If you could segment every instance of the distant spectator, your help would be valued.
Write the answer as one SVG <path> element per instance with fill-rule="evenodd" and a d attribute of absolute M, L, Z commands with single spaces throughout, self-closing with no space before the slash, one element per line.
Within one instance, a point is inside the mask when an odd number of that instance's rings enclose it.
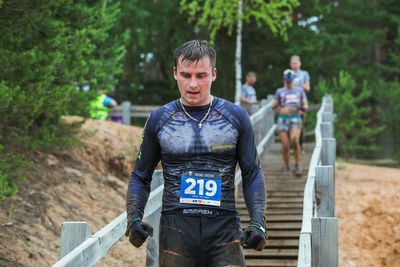
<path fill-rule="evenodd" d="M 297 55 L 293 55 L 290 60 L 290 66 L 294 73 L 293 87 L 296 88 L 300 88 L 306 92 L 307 94 L 310 90 L 310 78 L 309 73 L 305 70 L 301 70 L 301 60 L 299 56 Z"/>
<path fill-rule="evenodd" d="M 106 120 L 108 116 L 108 112 L 109 110 L 117 105 L 117 102 L 113 99 L 109 97 L 105 94 L 105 90 L 97 90 L 98 94 L 97 98 L 91 101 L 90 104 L 90 117 L 96 119 L 102 120 Z"/>
<path fill-rule="evenodd" d="M 290 66 L 294 73 L 293 87 L 302 89 L 305 93 L 309 93 L 310 89 L 310 77 L 308 72 L 300 69 L 301 67 L 301 60 L 299 56 L 297 55 L 293 55 L 290 60 Z M 300 136 L 300 140 L 301 153 L 304 154 L 303 145 L 304 134 L 305 128 L 305 114 L 307 113 L 303 112 L 305 113 L 301 115 L 302 123 L 301 131 Z"/>
<path fill-rule="evenodd" d="M 254 106 L 256 106 L 257 102 L 256 92 L 254 87 L 253 87 L 256 81 L 256 74 L 253 72 L 248 72 L 246 76 L 246 83 L 242 85 L 241 104 L 242 107 L 246 109 L 249 115 L 250 115 L 255 112 L 254 111 Z"/>

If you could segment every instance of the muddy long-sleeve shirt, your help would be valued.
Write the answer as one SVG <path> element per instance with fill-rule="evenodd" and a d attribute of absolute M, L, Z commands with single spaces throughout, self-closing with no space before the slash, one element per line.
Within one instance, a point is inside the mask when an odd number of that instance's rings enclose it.
<path fill-rule="evenodd" d="M 242 108 L 223 99 L 215 97 L 210 105 L 198 107 L 184 107 L 186 111 L 197 120 L 201 120 L 207 113 L 210 107 L 210 112 L 201 124 L 188 116 L 182 108 L 182 104 L 177 100 L 169 103 L 152 112 L 145 126 L 142 143 L 129 183 L 126 203 L 128 219 L 143 218 L 144 209 L 149 196 L 153 171 L 161 159 L 164 179 L 164 189 L 162 205 L 162 211 L 170 211 L 191 208 L 203 208 L 230 211 L 236 211 L 234 193 L 235 186 L 234 181 L 236 165 L 238 161 L 243 177 L 242 183 L 244 196 L 252 222 L 264 226 L 264 203 L 265 197 L 264 180 L 256 148 L 252 126 L 247 112 Z"/>

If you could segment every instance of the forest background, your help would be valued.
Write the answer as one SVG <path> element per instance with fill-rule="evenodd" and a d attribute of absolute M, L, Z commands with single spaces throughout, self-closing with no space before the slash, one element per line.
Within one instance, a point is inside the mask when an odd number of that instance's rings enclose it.
<path fill-rule="evenodd" d="M 75 129 L 61 123 L 61 115 L 77 115 L 88 117 L 90 100 L 95 98 L 97 89 L 107 89 L 108 94 L 120 103 L 127 100 L 135 104 L 161 105 L 178 97 L 178 90 L 172 74 L 173 62 L 172 51 L 184 42 L 193 39 L 209 39 L 213 30 L 208 23 L 198 23 L 202 12 L 208 12 L 215 7 L 204 5 L 207 1 L 155 0 L 151 1 L 95 0 L 78 1 L 66 0 L 32 1 L 0 0 L 0 200 L 17 192 L 15 181 L 21 179 L 17 170 L 30 167 L 31 163 L 24 161 L 24 152 L 35 150 L 52 150 L 76 144 L 71 137 Z M 400 7 L 395 0 L 351 0 L 341 1 L 319 0 L 290 1 L 294 9 L 286 19 L 287 29 L 282 35 L 282 30 L 275 31 L 256 16 L 251 16 L 243 22 L 242 51 L 242 72 L 255 71 L 257 75 L 256 89 L 259 100 L 275 92 L 282 84 L 282 71 L 289 67 L 289 57 L 294 54 L 302 57 L 302 68 L 309 71 L 311 78 L 311 92 L 307 95 L 310 103 L 319 103 L 325 93 L 331 93 L 335 102 L 335 133 L 338 155 L 347 158 L 400 160 Z M 222 25 L 215 34 L 212 43 L 217 52 L 217 78 L 212 89 L 212 94 L 233 101 L 235 93 L 235 53 L 236 43 L 235 32 Z M 243 1 L 244 8 L 264 1 L 258 0 Z M 307 127 L 312 130 L 314 115 L 309 115 Z M 205 7 L 193 13 L 193 4 Z M 273 4 L 282 1 L 268 1 Z M 221 11 L 221 17 L 227 15 Z"/>

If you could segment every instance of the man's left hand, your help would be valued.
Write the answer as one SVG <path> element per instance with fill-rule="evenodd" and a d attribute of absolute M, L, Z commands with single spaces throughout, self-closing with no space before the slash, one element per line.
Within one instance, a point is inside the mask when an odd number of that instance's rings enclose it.
<path fill-rule="evenodd" d="M 261 251 L 265 247 L 268 237 L 266 231 L 262 228 L 255 225 L 249 225 L 243 232 L 241 238 L 241 245 L 247 244 L 249 247 L 253 248 L 258 251 Z"/>

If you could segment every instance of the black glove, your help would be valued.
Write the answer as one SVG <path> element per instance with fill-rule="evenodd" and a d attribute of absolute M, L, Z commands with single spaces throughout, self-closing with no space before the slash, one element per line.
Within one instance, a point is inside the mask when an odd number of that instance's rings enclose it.
<path fill-rule="evenodd" d="M 129 239 L 130 243 L 134 245 L 136 247 L 140 247 L 145 241 L 150 234 L 151 238 L 153 235 L 153 227 L 149 224 L 138 220 L 129 224 L 129 225 L 125 234 L 127 237 L 129 234 Z"/>
<path fill-rule="evenodd" d="M 247 244 L 249 247 L 253 248 L 258 251 L 260 251 L 265 248 L 266 243 L 266 239 L 268 239 L 267 233 L 266 232 L 264 228 L 260 226 L 252 224 L 250 224 L 243 232 L 241 238 L 241 245 Z"/>

